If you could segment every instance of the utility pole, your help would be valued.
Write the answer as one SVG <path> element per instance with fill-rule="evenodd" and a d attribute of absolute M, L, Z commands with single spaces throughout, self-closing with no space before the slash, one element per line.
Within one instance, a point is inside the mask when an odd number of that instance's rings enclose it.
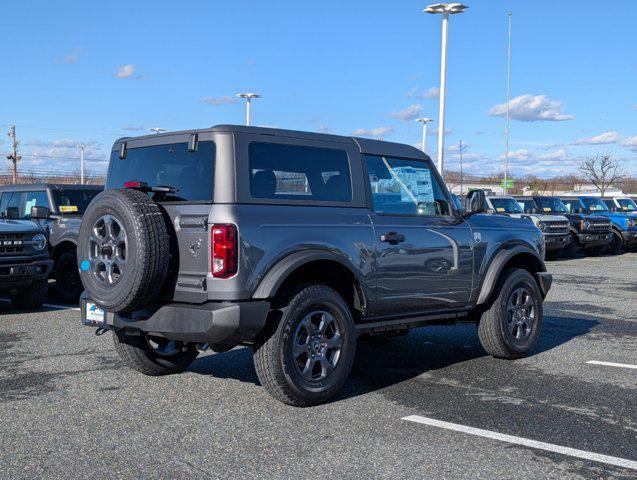
<path fill-rule="evenodd" d="M 17 184 L 18 177 L 17 174 L 17 164 L 23 157 L 17 153 L 19 142 L 17 140 L 16 135 L 15 126 L 11 126 L 10 131 L 7 135 L 12 138 L 12 154 L 6 156 L 12 163 L 12 183 L 13 185 Z"/>
<path fill-rule="evenodd" d="M 75 146 L 79 149 L 80 153 L 80 183 L 82 186 L 85 182 L 84 173 L 84 151 L 86 148 L 90 148 L 90 145 L 79 144 Z"/>
<path fill-rule="evenodd" d="M 462 140 L 459 141 L 460 162 L 460 190 L 461 198 L 463 195 L 463 147 Z"/>
<path fill-rule="evenodd" d="M 506 100 L 506 117 L 505 140 L 505 157 L 504 180 L 504 195 L 508 195 L 508 175 L 509 153 L 509 133 L 510 111 L 510 75 L 511 53 L 511 24 L 512 14 L 508 13 L 508 38 L 507 61 L 507 77 Z"/>

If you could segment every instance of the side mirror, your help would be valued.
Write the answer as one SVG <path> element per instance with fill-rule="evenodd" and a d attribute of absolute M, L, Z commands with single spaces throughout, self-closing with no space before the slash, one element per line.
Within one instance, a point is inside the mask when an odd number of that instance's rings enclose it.
<path fill-rule="evenodd" d="M 45 219 L 49 218 L 50 214 L 50 212 L 49 208 L 42 206 L 33 206 L 31 209 L 30 215 L 31 219 Z"/>
<path fill-rule="evenodd" d="M 486 196 L 483 190 L 477 189 L 479 190 L 473 190 L 468 193 L 465 200 L 465 207 L 467 215 L 471 215 L 485 212 Z"/>

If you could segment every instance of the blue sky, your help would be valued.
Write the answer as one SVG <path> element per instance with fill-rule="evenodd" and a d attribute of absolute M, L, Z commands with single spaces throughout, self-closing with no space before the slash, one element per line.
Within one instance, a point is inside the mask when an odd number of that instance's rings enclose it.
<path fill-rule="evenodd" d="M 175 130 L 244 122 L 244 106 L 233 98 L 238 91 L 256 91 L 264 96 L 253 104 L 253 124 L 344 134 L 356 133 L 418 145 L 421 127 L 412 119 L 419 114 L 435 118 L 431 131 L 437 127 L 441 17 L 421 13 L 427 2 L 408 0 L 398 2 L 376 1 L 172 2 L 158 0 L 129 2 L 12 2 L 3 6 L 3 24 L 4 66 L 1 82 L 0 126 L 16 124 L 24 158 L 20 168 L 77 170 L 77 142 L 89 144 L 90 170 L 104 169 L 111 143 L 120 136 L 145 134 L 150 126 Z M 505 100 L 507 11 L 513 12 L 511 159 L 513 173 L 548 175 L 573 172 L 580 157 L 608 152 L 622 161 L 627 172 L 637 175 L 637 28 L 637 2 L 627 0 L 612 2 L 613 8 L 595 10 L 593 1 L 505 1 L 467 0 L 469 10 L 450 19 L 447 92 L 447 168 L 458 169 L 457 143 L 464 141 L 465 170 L 482 175 L 502 169 L 504 118 L 498 115 Z M 9 137 L 0 137 L 2 154 L 9 151 Z M 435 156 L 435 136 L 428 137 L 429 153 Z M 0 170 L 10 168 L 6 160 Z"/>

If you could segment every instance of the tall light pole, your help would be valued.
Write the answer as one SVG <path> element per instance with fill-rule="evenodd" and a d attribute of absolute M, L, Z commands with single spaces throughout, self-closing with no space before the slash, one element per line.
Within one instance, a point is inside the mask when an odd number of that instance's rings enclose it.
<path fill-rule="evenodd" d="M 147 130 L 154 132 L 155 134 L 159 134 L 159 133 L 167 131 L 166 129 L 158 127 L 152 127 L 154 128 L 150 128 Z"/>
<path fill-rule="evenodd" d="M 460 3 L 440 3 L 427 6 L 423 11 L 430 14 L 442 14 L 443 18 L 442 27 L 441 61 L 440 78 L 439 107 L 438 144 L 438 153 L 437 166 L 440 174 L 443 175 L 444 159 L 444 118 L 446 87 L 446 67 L 447 45 L 447 35 L 449 15 L 461 13 L 468 7 Z"/>
<path fill-rule="evenodd" d="M 79 144 L 75 146 L 79 149 L 80 155 L 80 184 L 84 184 L 85 183 L 84 172 L 84 150 L 91 147 L 89 145 Z"/>
<path fill-rule="evenodd" d="M 459 145 L 460 165 L 460 192 L 461 198 L 463 195 L 463 144 L 461 139 L 460 138 Z"/>
<path fill-rule="evenodd" d="M 509 152 L 509 133 L 510 111 L 510 74 L 511 52 L 511 26 L 512 14 L 508 13 L 508 38 L 507 61 L 507 76 L 506 99 L 506 116 L 505 139 L 505 157 L 504 180 L 504 195 L 508 195 L 508 174 Z"/>
<path fill-rule="evenodd" d="M 246 93 L 242 93 L 236 94 L 236 97 L 241 98 L 245 98 L 246 100 L 246 125 L 250 127 L 250 115 L 251 99 L 255 98 L 259 98 L 262 96 L 259 94 L 247 92 Z"/>
<path fill-rule="evenodd" d="M 421 118 L 417 118 L 416 121 L 422 123 L 422 150 L 425 154 L 426 152 L 426 136 L 427 124 L 433 121 L 433 119 L 427 117 L 423 117 Z"/>

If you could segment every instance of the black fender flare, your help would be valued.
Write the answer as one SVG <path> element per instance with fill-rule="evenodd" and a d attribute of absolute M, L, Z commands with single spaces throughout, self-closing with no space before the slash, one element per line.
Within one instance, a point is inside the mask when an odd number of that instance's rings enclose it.
<path fill-rule="evenodd" d="M 483 280 L 478 298 L 475 305 L 484 304 L 490 297 L 494 289 L 501 272 L 508 261 L 517 255 L 522 254 L 529 254 L 536 258 L 542 269 L 535 273 L 546 272 L 544 262 L 535 250 L 528 246 L 522 245 L 515 245 L 508 248 L 504 246 L 495 254 L 490 264 Z M 538 284 L 542 290 L 544 290 L 543 283 L 538 278 Z M 547 292 L 543 291 L 544 296 Z"/>
<path fill-rule="evenodd" d="M 337 262 L 349 270 L 357 281 L 361 284 L 361 280 L 356 273 L 349 260 L 342 255 L 331 251 L 319 249 L 307 249 L 290 254 L 278 261 L 267 273 L 259 283 L 252 297 L 256 299 L 263 299 L 272 297 L 290 274 L 298 268 L 313 261 L 322 260 L 327 260 Z"/>

